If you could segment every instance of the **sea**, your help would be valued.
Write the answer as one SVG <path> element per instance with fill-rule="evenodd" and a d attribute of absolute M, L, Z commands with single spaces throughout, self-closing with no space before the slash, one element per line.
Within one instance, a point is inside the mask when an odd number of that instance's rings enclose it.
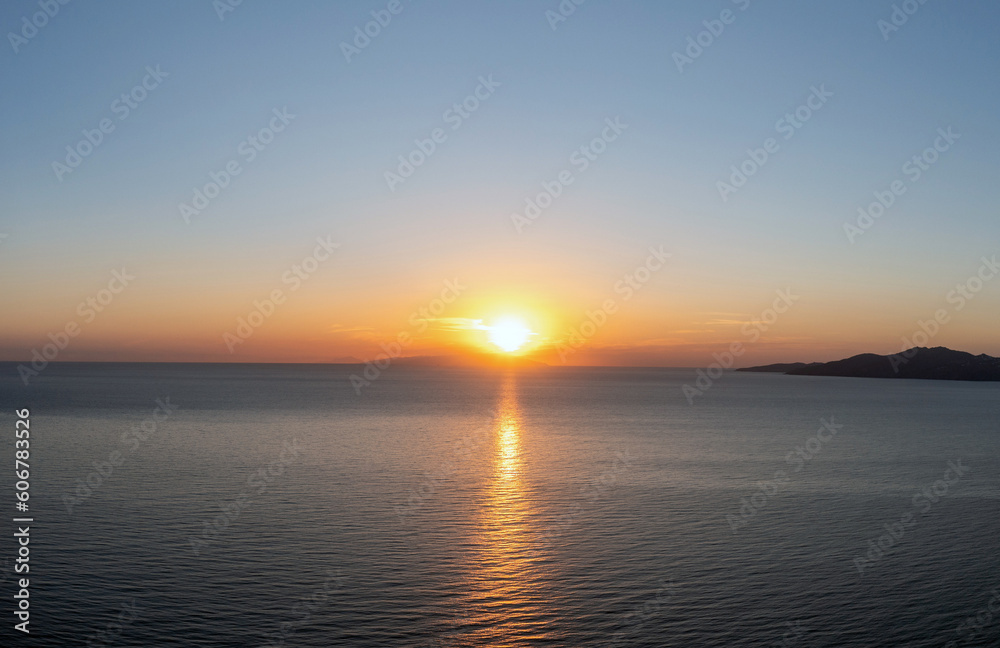
<path fill-rule="evenodd" d="M 949 648 L 1000 645 L 1000 383 L 834 378 L 727 372 L 690 402 L 681 389 L 698 378 L 693 369 L 541 367 L 515 370 L 389 366 L 368 381 L 359 365 L 52 363 L 24 384 L 12 362 L 0 367 L 0 424 L 4 431 L 3 487 L 8 519 L 1 547 L 2 646 L 235 647 L 295 646 L 420 647 L 866 647 Z M 18 411 L 30 421 L 29 478 L 20 491 L 13 471 Z M 14 629 L 21 578 L 29 578 L 30 637 Z M 29 527 L 30 572 L 16 573 L 19 528 Z M 27 492 L 26 511 L 15 510 L 18 492 Z"/>

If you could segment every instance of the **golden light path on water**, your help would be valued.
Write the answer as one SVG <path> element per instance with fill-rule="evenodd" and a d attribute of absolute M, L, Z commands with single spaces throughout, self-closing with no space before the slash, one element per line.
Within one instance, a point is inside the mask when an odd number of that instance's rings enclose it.
<path fill-rule="evenodd" d="M 523 432 L 515 376 L 509 374 L 502 382 L 492 434 L 493 441 L 491 471 L 479 513 L 479 534 L 476 564 L 472 566 L 473 580 L 469 601 L 468 632 L 463 634 L 461 645 L 524 646 L 545 636 L 545 630 L 539 623 L 546 602 L 538 587 L 541 576 L 534 545 L 538 534 L 531 521 L 531 502 L 525 471 L 526 466 L 523 451 Z"/>

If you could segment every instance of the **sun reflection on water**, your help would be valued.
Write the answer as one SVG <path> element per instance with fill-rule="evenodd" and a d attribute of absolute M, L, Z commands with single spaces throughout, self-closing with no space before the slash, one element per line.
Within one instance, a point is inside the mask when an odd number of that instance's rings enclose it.
<path fill-rule="evenodd" d="M 501 481 L 513 487 L 519 486 L 521 469 L 520 428 L 519 412 L 513 385 L 507 385 L 499 407 L 498 434 L 498 453 L 497 472 Z"/>
<path fill-rule="evenodd" d="M 470 645 L 523 646 L 547 634 L 540 621 L 545 597 L 538 591 L 541 578 L 534 545 L 535 531 L 531 516 L 532 509 L 525 462 L 522 420 L 515 377 L 511 375 L 505 378 L 499 396 L 493 434 L 493 457 L 490 474 L 478 516 L 479 533 L 469 602 L 472 612 L 468 631 L 463 638 Z"/>

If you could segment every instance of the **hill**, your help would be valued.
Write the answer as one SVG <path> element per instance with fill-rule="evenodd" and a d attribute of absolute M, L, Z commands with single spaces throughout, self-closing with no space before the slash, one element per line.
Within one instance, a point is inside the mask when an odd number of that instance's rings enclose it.
<path fill-rule="evenodd" d="M 980 381 L 1000 381 L 1000 359 L 983 354 L 975 355 L 942 347 L 914 347 L 900 353 L 891 355 L 861 354 L 844 359 L 825 363 L 793 363 L 801 366 L 791 368 L 783 373 L 790 375 L 918 379 Z M 745 368 L 738 371 L 765 372 L 777 372 L 782 365 L 765 365 L 767 366 Z"/>

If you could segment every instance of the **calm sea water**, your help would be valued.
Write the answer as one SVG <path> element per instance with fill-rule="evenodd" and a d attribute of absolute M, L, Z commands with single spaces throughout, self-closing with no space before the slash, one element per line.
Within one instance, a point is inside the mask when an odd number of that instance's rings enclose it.
<path fill-rule="evenodd" d="M 641 369 L 546 369 L 513 373 L 392 367 L 358 396 L 347 379 L 356 367 L 248 365 L 52 365 L 26 389 L 10 364 L 0 365 L 0 419 L 13 455 L 14 409 L 31 408 L 31 629 L 35 645 L 70 646 L 100 641 L 113 646 L 893 646 L 1000 646 L 1000 494 L 1000 384 L 727 374 L 691 406 L 680 393 L 693 371 Z M 5 564 L 3 635 L 12 638 L 13 580 Z M 0 558 L 12 560 L 14 545 L 7 532 Z M 2 479 L 13 512 L 13 476 Z"/>

